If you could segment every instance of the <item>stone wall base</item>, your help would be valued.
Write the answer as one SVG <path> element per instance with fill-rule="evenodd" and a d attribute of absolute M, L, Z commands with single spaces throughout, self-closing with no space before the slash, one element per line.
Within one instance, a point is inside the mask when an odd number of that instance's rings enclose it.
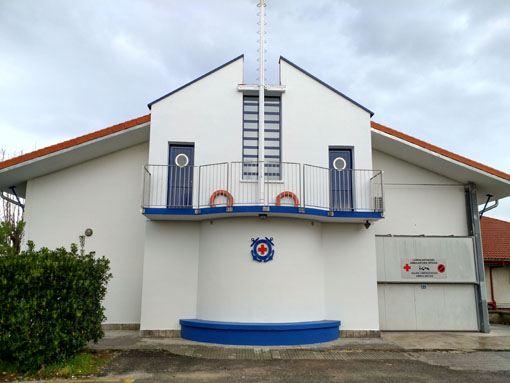
<path fill-rule="evenodd" d="M 117 323 L 119 324 L 112 323 L 108 323 L 106 324 L 102 324 L 102 327 L 103 331 L 118 330 L 132 330 L 136 331 L 140 329 L 140 324 L 138 323 Z"/>
<path fill-rule="evenodd" d="M 181 338 L 181 330 L 140 330 L 140 323 L 124 323 L 114 324 L 108 323 L 110 324 L 102 324 L 103 331 L 118 330 L 122 330 L 139 331 L 139 335 L 142 337 L 169 338 Z M 340 338 L 380 338 L 380 331 L 376 330 L 340 330 Z M 505 319 L 499 317 L 499 313 L 491 313 L 491 323 L 505 323 Z M 510 323 L 510 313 L 508 315 L 507 323 Z"/>
<path fill-rule="evenodd" d="M 490 310 L 489 313 L 489 320 L 491 324 L 503 324 L 510 325 L 510 311 L 498 310 Z"/>
<path fill-rule="evenodd" d="M 376 330 L 340 330 L 340 338 L 380 338 L 381 335 L 380 331 Z"/>
<path fill-rule="evenodd" d="M 143 337 L 147 337 L 166 338 L 180 338 L 181 336 L 181 331 L 179 330 L 140 330 L 140 336 Z"/>

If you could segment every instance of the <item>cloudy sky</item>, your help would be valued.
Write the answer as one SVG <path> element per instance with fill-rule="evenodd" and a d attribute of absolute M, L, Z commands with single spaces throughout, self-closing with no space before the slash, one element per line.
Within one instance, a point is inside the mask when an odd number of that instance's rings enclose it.
<path fill-rule="evenodd" d="M 284 56 L 375 112 L 373 120 L 506 172 L 510 169 L 510 0 L 267 0 L 267 82 L 277 83 L 278 56 Z M 257 0 L 117 0 L 0 0 L 0 146 L 10 154 L 30 151 L 146 114 L 147 103 L 233 58 L 245 53 L 245 82 L 255 82 L 257 77 Z M 505 202 L 490 215 L 510 221 L 510 202 Z"/>

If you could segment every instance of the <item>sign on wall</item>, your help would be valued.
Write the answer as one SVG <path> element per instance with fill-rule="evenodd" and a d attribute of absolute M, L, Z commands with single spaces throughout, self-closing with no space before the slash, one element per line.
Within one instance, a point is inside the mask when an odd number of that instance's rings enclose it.
<path fill-rule="evenodd" d="M 444 259 L 428 258 L 412 258 L 410 259 L 401 259 L 401 276 L 405 279 L 447 279 L 447 271 L 446 262 Z"/>
<path fill-rule="evenodd" d="M 266 238 L 262 239 L 258 238 L 252 238 L 251 248 L 252 248 L 251 252 L 253 260 L 259 262 L 267 262 L 273 260 L 274 252 L 273 247 L 274 245 L 272 236 L 271 238 L 264 237 Z"/>
<path fill-rule="evenodd" d="M 476 283 L 474 247 L 473 237 L 428 237 L 422 236 L 418 237 L 406 236 L 376 236 L 376 249 L 378 282 L 435 283 Z"/>

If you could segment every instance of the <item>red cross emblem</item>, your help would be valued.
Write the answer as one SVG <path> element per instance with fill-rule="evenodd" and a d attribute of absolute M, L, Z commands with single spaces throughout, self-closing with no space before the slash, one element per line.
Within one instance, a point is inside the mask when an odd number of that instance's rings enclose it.
<path fill-rule="evenodd" d="M 403 267 L 407 273 L 411 268 L 407 263 L 406 263 L 407 264 Z"/>
<path fill-rule="evenodd" d="M 264 244 L 260 244 L 262 245 L 258 247 L 257 250 L 261 255 L 264 255 L 265 253 L 268 249 Z"/>
<path fill-rule="evenodd" d="M 257 262 L 261 262 L 265 263 L 272 260 L 274 255 L 274 251 L 273 247 L 274 245 L 272 236 L 271 238 L 265 237 L 265 239 L 261 239 L 257 237 L 251 239 L 251 253 L 253 260 Z"/>

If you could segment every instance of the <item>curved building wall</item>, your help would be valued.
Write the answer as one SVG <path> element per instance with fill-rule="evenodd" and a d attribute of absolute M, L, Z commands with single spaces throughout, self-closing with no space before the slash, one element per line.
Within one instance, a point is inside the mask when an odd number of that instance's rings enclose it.
<path fill-rule="evenodd" d="M 199 319 L 242 322 L 281 322 L 324 320 L 324 255 L 321 250 L 321 226 L 305 220 L 250 217 L 201 222 L 201 227 L 198 288 L 197 315 Z M 266 263 L 260 263 L 253 260 L 250 252 L 251 238 L 273 238 L 275 255 L 273 260 Z"/>
<path fill-rule="evenodd" d="M 301 219 L 270 217 L 236 217 L 195 222 L 169 221 L 147 221 L 144 267 L 144 279 L 141 330 L 179 330 L 179 319 L 198 319 L 231 322 L 258 322 L 267 323 L 312 321 L 328 319 L 342 321 L 341 330 L 379 330 L 378 319 L 375 248 L 373 228 L 366 229 L 362 224 L 324 223 Z M 251 238 L 273 238 L 275 255 L 272 261 L 261 263 L 254 261 L 251 254 Z"/>

